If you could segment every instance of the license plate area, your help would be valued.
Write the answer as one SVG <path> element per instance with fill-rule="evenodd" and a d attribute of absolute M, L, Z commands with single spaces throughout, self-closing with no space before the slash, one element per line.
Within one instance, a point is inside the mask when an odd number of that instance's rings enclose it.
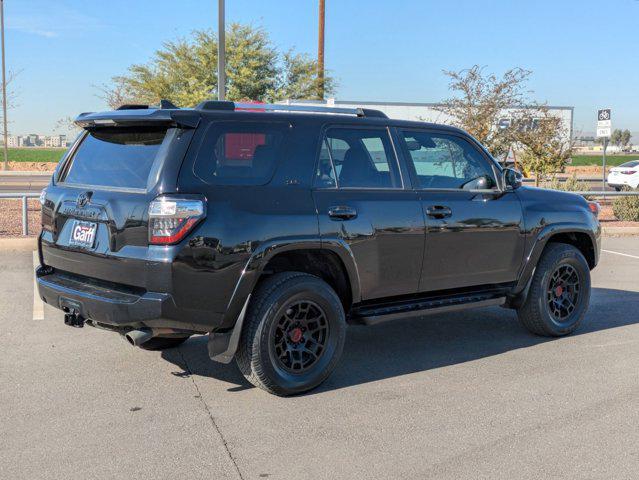
<path fill-rule="evenodd" d="M 94 247 L 97 230 L 97 223 L 78 220 L 74 220 L 71 229 L 69 241 L 69 245 L 77 246 L 82 248 L 91 249 Z"/>

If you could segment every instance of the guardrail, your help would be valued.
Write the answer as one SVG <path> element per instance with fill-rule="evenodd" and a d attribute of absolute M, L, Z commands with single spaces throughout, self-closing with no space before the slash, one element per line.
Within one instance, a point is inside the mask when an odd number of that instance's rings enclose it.
<path fill-rule="evenodd" d="M 610 197 L 633 196 L 639 196 L 639 189 L 634 191 L 573 191 L 567 193 L 574 193 L 579 195 L 591 197 L 595 196 L 604 197 Z"/>
<path fill-rule="evenodd" d="M 27 200 L 30 198 L 39 198 L 40 193 L 36 192 L 22 192 L 18 193 L 0 193 L 0 199 L 22 199 L 22 232 L 23 236 L 28 236 L 28 204 Z"/>
<path fill-rule="evenodd" d="M 22 202 L 22 232 L 23 236 L 28 236 L 28 207 L 27 200 L 31 198 L 39 198 L 40 194 L 33 192 L 21 192 L 19 193 L 0 193 L 0 199 L 20 199 Z M 610 197 L 633 196 L 639 196 L 639 190 L 633 191 L 582 191 L 568 192 L 584 196 L 585 197 Z"/>
<path fill-rule="evenodd" d="M 576 176 L 576 180 L 580 182 L 602 182 L 602 176 L 596 177 L 584 177 Z M 555 181 L 556 180 L 562 183 L 572 179 L 574 177 L 568 176 L 563 176 L 561 177 L 555 177 Z M 522 179 L 524 183 L 534 183 L 536 178 L 527 178 Z"/>

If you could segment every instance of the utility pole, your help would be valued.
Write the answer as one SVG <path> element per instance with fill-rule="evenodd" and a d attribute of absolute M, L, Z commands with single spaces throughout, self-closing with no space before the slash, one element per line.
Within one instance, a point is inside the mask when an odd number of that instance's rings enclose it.
<path fill-rule="evenodd" d="M 218 100 L 222 101 L 225 100 L 226 86 L 225 63 L 225 0 L 218 0 Z"/>
<path fill-rule="evenodd" d="M 318 96 L 320 100 L 324 100 L 324 75 L 325 71 L 324 56 L 325 32 L 325 0 L 319 0 L 319 20 L 318 43 L 318 84 Z"/>
<path fill-rule="evenodd" d="M 1 40 L 2 72 L 2 95 L 3 111 L 4 145 L 4 164 L 3 169 L 8 170 L 8 139 L 7 116 L 6 78 L 5 61 L 5 46 L 4 23 L 4 0 L 0 0 L 0 22 Z"/>

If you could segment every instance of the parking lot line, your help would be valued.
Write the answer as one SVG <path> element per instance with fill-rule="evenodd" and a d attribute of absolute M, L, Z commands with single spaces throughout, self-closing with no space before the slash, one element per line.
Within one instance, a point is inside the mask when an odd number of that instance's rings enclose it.
<path fill-rule="evenodd" d="M 601 250 L 604 252 L 619 255 L 636 259 L 639 259 L 639 256 L 627 254 L 619 252 L 612 251 L 604 249 Z"/>
<path fill-rule="evenodd" d="M 38 292 L 35 274 L 33 276 L 33 299 L 32 320 L 44 320 L 44 303 L 40 298 Z M 33 268 L 34 272 L 39 263 L 38 251 L 33 251 Z"/>

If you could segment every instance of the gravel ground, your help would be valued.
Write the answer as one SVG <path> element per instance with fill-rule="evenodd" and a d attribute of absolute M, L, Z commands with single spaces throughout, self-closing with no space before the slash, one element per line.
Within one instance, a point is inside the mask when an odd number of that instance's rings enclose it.
<path fill-rule="evenodd" d="M 9 171 L 49 171 L 53 172 L 57 166 L 57 162 L 8 162 Z"/>
<path fill-rule="evenodd" d="M 22 236 L 22 204 L 21 200 L 5 199 L 0 199 L 0 237 Z M 34 236 L 38 234 L 40 230 L 40 205 L 38 199 L 28 200 L 29 235 Z"/>

